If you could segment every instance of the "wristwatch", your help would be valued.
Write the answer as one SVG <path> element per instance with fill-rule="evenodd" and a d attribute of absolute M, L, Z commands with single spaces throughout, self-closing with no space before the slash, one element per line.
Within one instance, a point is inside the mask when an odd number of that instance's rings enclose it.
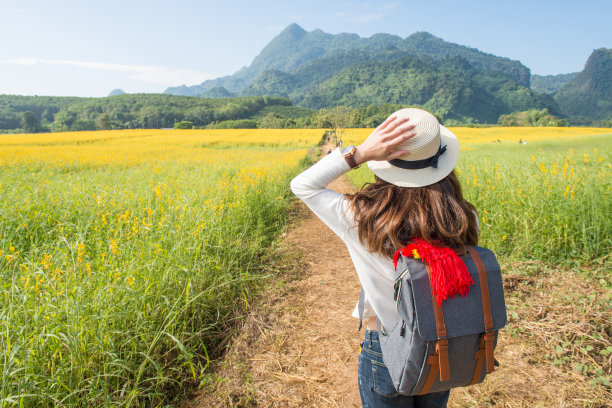
<path fill-rule="evenodd" d="M 354 157 L 354 154 L 357 148 L 353 145 L 349 145 L 343 149 L 342 153 L 347 163 L 351 169 L 355 169 L 361 167 L 357 163 Z"/>

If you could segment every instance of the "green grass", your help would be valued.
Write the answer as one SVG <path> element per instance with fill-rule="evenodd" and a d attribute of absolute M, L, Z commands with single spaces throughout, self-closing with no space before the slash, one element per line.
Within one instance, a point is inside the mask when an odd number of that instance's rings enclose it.
<path fill-rule="evenodd" d="M 208 166 L 167 162 L 159 164 L 54 167 L 50 165 L 11 165 L 0 168 L 0 362 L 0 405 L 29 407 L 156 406 L 166 404 L 181 391 L 200 382 L 211 355 L 225 337 L 227 329 L 269 274 L 266 270 L 275 238 L 284 227 L 288 208 L 292 198 L 287 185 L 300 166 L 288 167 L 254 179 L 235 164 Z"/>
<path fill-rule="evenodd" d="M 612 252 L 612 227 L 611 172 L 612 135 L 602 135 L 552 141 L 532 142 L 526 145 L 509 142 L 464 146 L 456 169 L 466 198 L 477 207 L 480 223 L 480 245 L 487 246 L 497 253 L 513 259 L 540 259 L 550 263 L 572 264 L 597 262 Z M 351 182 L 358 187 L 374 179 L 366 165 L 348 174 Z"/>

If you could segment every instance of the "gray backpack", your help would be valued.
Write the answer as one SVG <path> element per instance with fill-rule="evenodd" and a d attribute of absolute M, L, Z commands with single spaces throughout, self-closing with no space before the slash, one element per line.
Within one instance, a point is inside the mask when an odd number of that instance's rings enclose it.
<path fill-rule="evenodd" d="M 400 255 L 396 270 L 394 297 L 399 315 L 396 326 L 384 329 L 378 321 L 379 337 L 385 363 L 398 393 L 405 395 L 421 395 L 479 383 L 494 369 L 494 349 L 497 343 L 497 333 L 506 323 L 506 312 L 500 267 L 493 252 L 485 248 L 468 246 L 466 250 L 456 251 L 465 264 L 474 282 L 467 296 L 455 296 L 446 300 L 439 306 L 431 289 L 428 267 L 420 260 Z M 362 312 L 363 295 L 359 305 Z"/>

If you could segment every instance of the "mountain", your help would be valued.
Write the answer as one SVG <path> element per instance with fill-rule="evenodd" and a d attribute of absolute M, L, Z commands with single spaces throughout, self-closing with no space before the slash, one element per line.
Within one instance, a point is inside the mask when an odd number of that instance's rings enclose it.
<path fill-rule="evenodd" d="M 189 87 L 183 86 L 169 88 L 164 92 L 178 95 L 197 96 L 215 87 L 221 86 L 232 92 L 238 93 L 254 82 L 263 71 L 274 70 L 285 72 L 295 70 L 317 59 L 353 50 L 360 51 L 371 55 L 386 49 L 395 49 L 408 52 L 420 56 L 428 56 L 439 59 L 449 56 L 459 56 L 464 58 L 477 69 L 503 72 L 514 78 L 520 85 L 529 87 L 530 70 L 519 62 L 485 53 L 473 48 L 447 42 L 428 33 L 418 32 L 404 39 L 398 36 L 380 33 L 367 38 L 360 37 L 356 34 L 342 33 L 333 35 L 318 29 L 308 32 L 295 23 L 287 27 L 264 47 L 248 67 L 244 67 L 234 74 L 203 82 L 202 84 Z"/>
<path fill-rule="evenodd" d="M 206 81 L 199 85 L 168 88 L 165 93 L 180 95 L 213 97 L 248 96 L 272 96 L 289 98 L 295 106 L 317 109 L 341 105 L 360 107 L 371 105 L 391 104 L 418 106 L 430 110 L 444 118 L 464 122 L 496 123 L 500 115 L 521 111 L 547 109 L 553 115 L 578 119 L 578 123 L 587 123 L 612 117 L 611 50 L 601 49 L 594 52 L 581 73 L 546 76 L 531 75 L 529 69 L 517 61 L 482 52 L 477 49 L 449 42 L 425 32 L 417 32 L 405 38 L 380 32 L 366 39 L 351 33 L 330 34 L 318 29 L 307 31 L 296 24 L 291 24 L 267 44 L 249 65 L 230 75 Z"/>
<path fill-rule="evenodd" d="M 318 86 L 301 101 L 300 105 L 315 108 L 326 107 L 333 103 L 338 105 L 355 106 L 381 105 L 387 103 L 402 105 L 420 106 L 439 115 L 445 119 L 452 119 L 462 122 L 475 122 L 496 123 L 501 114 L 515 111 L 546 107 L 552 112 L 559 112 L 556 104 L 550 96 L 539 95 L 519 85 L 510 77 L 502 73 L 493 74 L 479 71 L 461 57 L 450 57 L 440 60 L 416 57 L 405 52 L 403 56 L 382 62 L 372 60 L 358 64 L 340 72 Z"/>
<path fill-rule="evenodd" d="M 266 71 L 259 75 L 252 84 L 243 90 L 242 94 L 255 96 L 270 95 L 290 98 L 296 105 L 317 109 L 337 105 L 360 107 L 390 103 L 400 105 L 420 106 L 436 113 L 446 119 L 452 119 L 462 122 L 477 122 L 496 123 L 500 115 L 523 110 L 548 108 L 550 112 L 559 113 L 558 107 L 551 96 L 539 94 L 518 84 L 514 77 L 499 71 L 484 71 L 477 68 L 466 59 L 460 56 L 439 58 L 424 56 L 418 57 L 411 53 L 392 48 L 374 54 L 353 50 L 317 59 L 287 73 L 275 70 Z"/>
<path fill-rule="evenodd" d="M 232 93 L 228 91 L 223 87 L 219 86 L 211 89 L 201 94 L 200 97 L 207 98 L 225 98 L 236 97 L 236 94 Z"/>
<path fill-rule="evenodd" d="M 612 118 L 612 49 L 601 48 L 593 51 L 588 59 L 583 70 L 577 74 L 575 78 L 560 89 L 554 96 L 554 97 L 562 111 L 568 115 L 576 116 L 589 120 L 600 120 Z"/>
<path fill-rule="evenodd" d="M 108 96 L 110 97 L 113 96 L 122 95 L 126 93 L 123 90 L 119 89 L 115 89 L 111 91 Z"/>
<path fill-rule="evenodd" d="M 536 75 L 535 74 L 531 75 L 531 89 L 541 93 L 545 93 L 550 94 L 554 93 L 560 89 L 566 84 L 574 79 L 578 73 L 570 73 L 568 74 L 548 75 L 544 76 Z"/>

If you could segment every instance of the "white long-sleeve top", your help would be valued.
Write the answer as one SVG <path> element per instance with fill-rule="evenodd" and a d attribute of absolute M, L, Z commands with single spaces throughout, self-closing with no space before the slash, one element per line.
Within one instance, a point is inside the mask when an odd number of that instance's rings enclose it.
<path fill-rule="evenodd" d="M 385 328 L 392 328 L 399 317 L 393 297 L 394 289 L 394 266 L 391 259 L 371 252 L 359 241 L 356 223 L 352 212 L 348 208 L 346 199 L 343 195 L 325 187 L 331 182 L 350 170 L 340 150 L 336 149 L 317 163 L 294 178 L 291 182 L 291 190 L 298 197 L 335 233 L 343 240 L 347 247 L 365 294 L 364 320 L 371 316 L 377 316 Z M 351 316 L 359 318 L 357 305 Z"/>

